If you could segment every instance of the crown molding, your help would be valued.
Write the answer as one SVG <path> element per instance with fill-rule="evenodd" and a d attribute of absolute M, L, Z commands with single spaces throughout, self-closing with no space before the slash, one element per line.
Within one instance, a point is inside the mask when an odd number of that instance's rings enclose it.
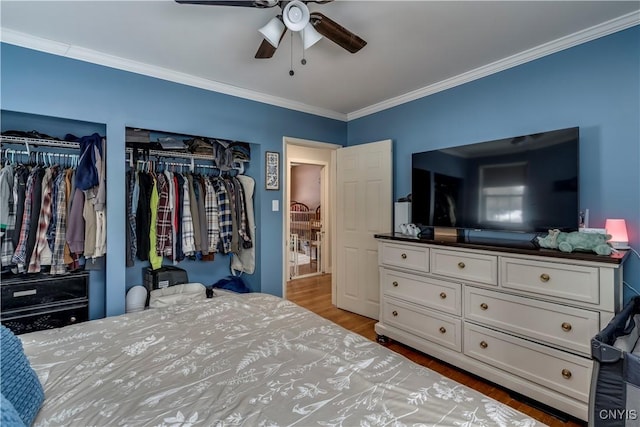
<path fill-rule="evenodd" d="M 55 41 L 0 27 L 0 41 L 10 44 L 43 52 L 139 74 L 203 89 L 255 101 L 284 108 L 342 121 L 347 121 L 346 114 L 313 106 L 283 98 L 198 77 L 168 69 L 110 55 L 97 51 Z"/>
<path fill-rule="evenodd" d="M 640 10 L 639 10 L 511 56 L 439 82 L 346 114 L 316 107 L 279 97 L 206 79 L 143 63 L 68 44 L 58 42 L 0 27 L 0 41 L 22 47 L 144 75 L 203 89 L 328 118 L 347 122 L 431 95 L 520 65 L 546 56 L 640 24 Z"/>
<path fill-rule="evenodd" d="M 639 10 L 550 42 L 497 61 L 442 81 L 372 105 L 347 114 L 347 121 L 353 120 L 403 104 L 491 75 L 569 48 L 591 41 L 640 24 L 640 10 Z"/>

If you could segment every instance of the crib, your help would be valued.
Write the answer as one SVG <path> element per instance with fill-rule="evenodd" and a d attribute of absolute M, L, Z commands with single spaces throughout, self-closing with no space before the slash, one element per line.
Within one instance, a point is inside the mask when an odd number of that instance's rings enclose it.
<path fill-rule="evenodd" d="M 314 210 L 310 210 L 306 204 L 293 201 L 290 206 L 290 260 L 292 271 L 291 276 L 298 276 L 298 265 L 308 263 L 316 263 L 316 268 L 317 272 L 321 272 L 321 254 L 322 222 L 320 216 L 320 206 Z"/>
<path fill-rule="evenodd" d="M 592 357 L 594 361 L 594 365 L 591 383 L 589 410 L 589 426 L 602 427 L 623 427 L 640 426 L 640 296 L 636 296 L 629 301 L 622 311 L 613 318 L 605 328 L 592 339 L 591 343 Z"/>

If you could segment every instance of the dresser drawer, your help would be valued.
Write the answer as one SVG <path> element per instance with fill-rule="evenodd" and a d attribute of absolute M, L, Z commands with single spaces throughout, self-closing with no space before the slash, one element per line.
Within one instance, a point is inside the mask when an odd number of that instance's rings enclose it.
<path fill-rule="evenodd" d="M 459 283 L 455 283 L 381 268 L 380 271 L 380 281 L 383 294 L 389 296 L 407 301 L 412 302 L 431 308 L 455 315 L 461 315 L 462 309 L 461 286 Z"/>
<path fill-rule="evenodd" d="M 391 298 L 385 297 L 382 304 L 382 321 L 388 325 L 393 326 L 451 349 L 460 352 L 462 343 L 462 324 L 461 320 L 420 308 L 411 304 Z"/>
<path fill-rule="evenodd" d="M 563 348 L 590 357 L 591 353 L 590 340 L 599 332 L 600 317 L 598 312 L 575 308 L 557 304 L 540 301 L 524 297 L 520 297 L 472 287 L 465 287 L 465 318 L 480 323 Z"/>
<path fill-rule="evenodd" d="M 431 249 L 431 269 L 432 273 L 449 277 L 493 285 L 497 285 L 497 257 L 495 256 L 462 252 L 450 250 Z"/>
<path fill-rule="evenodd" d="M 401 245 L 386 243 L 381 243 L 379 250 L 380 263 L 383 265 L 422 272 L 429 272 L 429 248 L 425 247 L 417 247 L 406 245 Z"/>
<path fill-rule="evenodd" d="M 591 374 L 593 363 L 590 359 L 580 357 L 473 324 L 465 323 L 464 336 L 464 353 L 469 356 L 510 373 L 559 392 L 577 400 L 587 403 L 589 394 Z"/>
<path fill-rule="evenodd" d="M 599 269 L 595 267 L 549 262 L 517 259 L 504 256 L 501 260 L 501 285 L 507 289 L 512 289 L 577 301 L 598 304 L 600 292 L 599 285 Z"/>
<path fill-rule="evenodd" d="M 87 285 L 88 281 L 88 273 L 76 274 L 78 275 L 33 277 L 28 276 L 23 279 L 14 278 L 4 281 L 1 286 L 1 298 L 2 310 L 12 310 L 39 305 L 44 305 L 64 301 L 70 301 L 78 299 L 87 299 L 88 295 Z"/>
<path fill-rule="evenodd" d="M 81 322 L 87 321 L 89 317 L 88 307 L 88 303 L 80 304 L 63 304 L 56 306 L 51 306 L 45 311 L 41 308 L 29 310 L 29 309 L 2 313 L 2 324 L 13 331 L 15 334 L 19 334 L 62 327 Z"/>

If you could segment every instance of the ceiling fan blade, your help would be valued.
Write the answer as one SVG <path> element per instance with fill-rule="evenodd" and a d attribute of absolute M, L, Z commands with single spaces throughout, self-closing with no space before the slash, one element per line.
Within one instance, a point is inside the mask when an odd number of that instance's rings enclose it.
<path fill-rule="evenodd" d="M 275 47 L 265 39 L 263 39 L 255 55 L 255 59 L 268 59 L 272 57 L 275 53 L 277 48 Z M 288 29 L 285 27 L 279 39 L 278 45 L 281 42 L 284 36 Z"/>
<path fill-rule="evenodd" d="M 355 34 L 319 12 L 312 12 L 309 16 L 314 27 L 320 34 L 352 53 L 356 53 L 365 46 L 367 42 Z"/>
<path fill-rule="evenodd" d="M 268 59 L 272 57 L 274 55 L 277 48 L 272 45 L 265 39 L 263 39 L 255 55 L 256 60 L 257 59 Z"/>
<path fill-rule="evenodd" d="M 268 8 L 276 6 L 279 2 L 276 0 L 255 0 L 251 1 L 235 0 L 236 1 L 230 0 L 174 0 L 180 4 L 197 4 L 202 5 L 225 6 L 236 6 L 245 7 L 264 8 Z"/>

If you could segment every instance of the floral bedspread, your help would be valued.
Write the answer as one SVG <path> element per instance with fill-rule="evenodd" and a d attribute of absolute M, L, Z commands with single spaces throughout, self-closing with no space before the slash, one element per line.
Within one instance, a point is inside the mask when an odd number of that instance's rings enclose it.
<path fill-rule="evenodd" d="M 537 426 L 536 421 L 505 405 L 416 364 L 376 343 L 348 331 L 288 301 L 266 294 L 247 294 L 229 294 L 192 303 L 102 319 L 58 329 L 21 335 L 27 355 L 43 384 L 46 398 L 35 422 L 37 426 L 337 426 Z"/>

